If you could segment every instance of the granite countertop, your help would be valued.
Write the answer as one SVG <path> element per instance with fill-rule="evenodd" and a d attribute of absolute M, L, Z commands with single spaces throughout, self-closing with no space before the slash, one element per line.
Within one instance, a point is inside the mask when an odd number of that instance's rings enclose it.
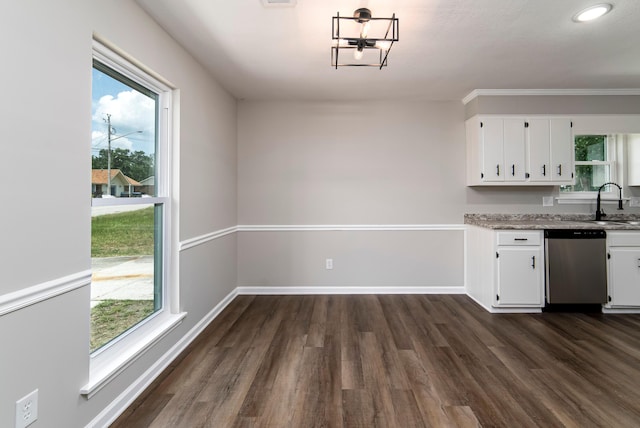
<path fill-rule="evenodd" d="M 593 215 L 577 214 L 556 214 L 552 215 L 544 214 L 464 214 L 464 223 L 478 226 L 490 229 L 521 230 L 569 229 L 632 230 L 636 230 L 640 231 L 640 220 L 637 216 L 613 215 L 607 216 L 605 221 L 597 222 L 593 221 Z"/>

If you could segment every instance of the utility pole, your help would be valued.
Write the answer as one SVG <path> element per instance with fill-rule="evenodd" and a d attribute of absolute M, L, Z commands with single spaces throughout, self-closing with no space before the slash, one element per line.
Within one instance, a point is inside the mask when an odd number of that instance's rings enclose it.
<path fill-rule="evenodd" d="M 111 114 L 106 113 L 106 119 L 103 119 L 107 124 L 108 149 L 107 152 L 107 170 L 108 178 L 107 176 L 108 193 L 108 197 L 115 196 L 111 194 L 111 145 L 112 141 L 129 136 L 129 135 L 137 133 L 141 134 L 144 131 L 140 130 L 134 131 L 121 135 L 113 137 L 116 130 L 112 128 L 111 123 Z"/>
<path fill-rule="evenodd" d="M 112 130 L 111 123 L 110 118 L 111 120 L 111 114 L 106 114 L 106 118 L 108 134 L 108 142 L 107 165 L 107 170 L 108 178 L 107 176 L 108 194 L 109 196 L 113 196 L 111 194 L 111 138 Z"/>

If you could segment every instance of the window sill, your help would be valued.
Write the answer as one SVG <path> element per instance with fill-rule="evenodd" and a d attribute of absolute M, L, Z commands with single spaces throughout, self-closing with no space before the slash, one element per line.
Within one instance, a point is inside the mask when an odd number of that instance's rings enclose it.
<path fill-rule="evenodd" d="M 595 203 L 597 196 L 581 195 L 572 195 L 570 196 L 566 195 L 564 196 L 556 197 L 555 199 L 559 205 L 566 204 L 584 204 Z M 617 198 L 601 198 L 601 204 L 617 204 L 619 199 Z M 623 202 L 627 201 L 628 202 L 631 198 L 622 198 Z"/>
<path fill-rule="evenodd" d="M 91 355 L 89 382 L 80 390 L 80 394 L 89 399 L 120 374 L 155 344 L 177 327 L 188 314 L 184 312 L 177 314 L 161 314 L 139 328 L 135 329 L 129 336 L 125 337 L 108 349 L 96 351 L 95 355 Z"/>

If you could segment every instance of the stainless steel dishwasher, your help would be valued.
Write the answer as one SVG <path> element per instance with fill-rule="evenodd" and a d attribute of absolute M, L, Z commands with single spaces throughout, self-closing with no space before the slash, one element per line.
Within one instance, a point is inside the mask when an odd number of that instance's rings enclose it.
<path fill-rule="evenodd" d="M 559 304 L 570 305 L 599 304 L 607 303 L 606 246 L 606 232 L 602 230 L 582 230 L 562 229 L 560 230 L 545 230 L 546 289 L 546 300 L 549 305 Z"/>

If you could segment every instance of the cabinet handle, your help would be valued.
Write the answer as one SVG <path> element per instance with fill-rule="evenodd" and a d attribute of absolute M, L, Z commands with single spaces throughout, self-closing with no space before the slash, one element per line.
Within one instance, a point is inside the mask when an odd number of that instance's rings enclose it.
<path fill-rule="evenodd" d="M 497 176 L 500 176 L 500 167 L 499 163 L 496 167 L 497 172 Z"/>
<path fill-rule="evenodd" d="M 546 164 L 542 166 L 542 175 L 545 176 L 546 176 Z"/>
<path fill-rule="evenodd" d="M 638 260 L 638 268 L 640 268 L 640 257 Z"/>
<path fill-rule="evenodd" d="M 535 256 L 532 256 L 532 265 L 531 265 L 534 270 L 536 266 L 535 265 Z"/>
<path fill-rule="evenodd" d="M 558 166 L 558 175 L 561 176 L 562 176 L 562 166 L 560 163 Z"/>
<path fill-rule="evenodd" d="M 514 241 L 526 241 L 529 239 L 527 238 L 514 238 Z"/>
<path fill-rule="evenodd" d="M 515 164 L 512 164 L 512 176 L 515 176 Z"/>

